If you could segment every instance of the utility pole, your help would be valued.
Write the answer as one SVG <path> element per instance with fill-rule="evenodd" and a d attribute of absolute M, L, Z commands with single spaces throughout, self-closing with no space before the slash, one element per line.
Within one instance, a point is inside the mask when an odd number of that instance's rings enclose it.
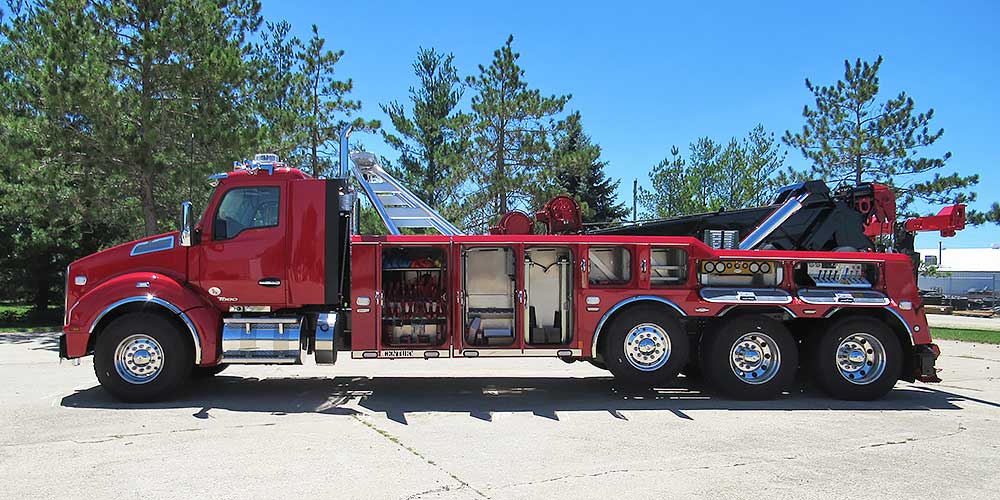
<path fill-rule="evenodd" d="M 635 178 L 633 184 L 633 216 L 632 221 L 634 225 L 637 221 L 637 188 L 638 190 L 637 178 Z"/>

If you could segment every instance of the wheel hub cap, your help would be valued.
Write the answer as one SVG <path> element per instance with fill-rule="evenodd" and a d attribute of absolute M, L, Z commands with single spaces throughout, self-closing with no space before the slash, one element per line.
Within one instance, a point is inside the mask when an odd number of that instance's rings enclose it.
<path fill-rule="evenodd" d="M 871 334 L 859 332 L 847 336 L 838 347 L 836 355 L 836 361 L 839 372 L 847 381 L 859 385 L 866 385 L 880 378 L 886 366 L 885 350 L 883 344 Z"/>
<path fill-rule="evenodd" d="M 859 349 L 854 349 L 848 354 L 848 358 L 850 362 L 856 364 L 865 362 L 865 352 Z"/>
<path fill-rule="evenodd" d="M 734 342 L 731 352 L 730 362 L 733 373 L 743 382 L 754 385 L 766 383 L 778 373 L 780 366 L 780 353 L 774 340 L 768 335 L 758 332 L 751 332 L 743 335 Z"/>
<path fill-rule="evenodd" d="M 124 339 L 117 347 L 114 360 L 116 372 L 126 381 L 133 384 L 142 384 L 150 382 L 157 377 L 162 370 L 164 357 L 162 349 L 156 340 L 146 334 L 134 334 Z"/>
<path fill-rule="evenodd" d="M 625 337 L 624 346 L 625 357 L 632 366 L 641 371 L 652 371 L 661 367 L 669 360 L 671 348 L 670 340 L 665 330 L 658 325 L 647 323 L 634 326 Z"/>

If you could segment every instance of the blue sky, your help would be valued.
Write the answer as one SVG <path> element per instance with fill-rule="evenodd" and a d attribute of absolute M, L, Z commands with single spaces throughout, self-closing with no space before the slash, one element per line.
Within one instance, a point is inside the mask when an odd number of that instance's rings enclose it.
<path fill-rule="evenodd" d="M 511 34 L 529 85 L 546 93 L 572 93 L 569 109 L 581 111 L 587 132 L 601 147 L 611 175 L 622 180 L 618 196 L 630 204 L 632 178 L 648 184 L 647 170 L 667 155 L 672 144 L 683 147 L 701 135 L 723 141 L 740 136 L 759 123 L 780 136 L 785 130 L 802 128 L 802 106 L 812 102 L 803 81 L 807 77 L 817 83 L 830 83 L 842 76 L 844 59 L 885 57 L 880 75 L 882 91 L 887 97 L 905 89 L 920 110 L 935 108 L 934 126 L 946 129 L 933 153 L 953 152 L 946 170 L 982 176 L 976 208 L 986 209 L 991 201 L 1000 200 L 1000 171 L 995 138 L 1000 137 L 1000 34 L 1000 2 L 744 2 L 700 4 L 609 2 L 338 2 L 336 9 L 311 2 L 263 0 L 265 18 L 289 20 L 298 36 L 305 38 L 315 22 L 330 46 L 347 52 L 337 67 L 339 75 L 354 80 L 353 97 L 363 102 L 363 116 L 387 121 L 377 104 L 407 98 L 407 90 L 415 81 L 411 66 L 419 46 L 454 53 L 457 67 L 464 76 L 477 72 L 477 64 L 489 64 L 493 52 Z M 1000 241 L 1000 225 L 968 229 L 945 241 L 945 247 L 982 247 Z M 369 149 L 393 158 L 397 155 L 374 135 L 362 139 Z M 934 233 L 918 236 L 917 247 L 936 247 L 940 238 Z M 789 151 L 786 164 L 807 166 L 798 151 Z"/>

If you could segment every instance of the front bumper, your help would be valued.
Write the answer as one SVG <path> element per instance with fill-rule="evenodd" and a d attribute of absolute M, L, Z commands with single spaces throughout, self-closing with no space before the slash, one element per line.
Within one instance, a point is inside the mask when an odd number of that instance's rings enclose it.
<path fill-rule="evenodd" d="M 60 359 L 73 359 L 80 358 L 88 354 L 88 335 L 84 335 L 72 332 L 68 333 L 64 331 L 59 338 L 59 355 Z"/>
<path fill-rule="evenodd" d="M 940 348 L 935 344 L 922 344 L 914 346 L 914 375 L 917 380 L 924 382 L 935 383 L 942 381 L 937 375 L 937 370 L 935 366 L 936 360 L 940 355 Z"/>
<path fill-rule="evenodd" d="M 66 333 L 61 333 L 59 339 L 59 355 L 60 359 L 69 359 L 67 353 L 67 348 Z"/>

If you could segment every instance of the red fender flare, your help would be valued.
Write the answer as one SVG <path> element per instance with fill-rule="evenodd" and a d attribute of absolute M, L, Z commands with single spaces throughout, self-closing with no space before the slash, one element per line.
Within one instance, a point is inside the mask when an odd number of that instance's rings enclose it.
<path fill-rule="evenodd" d="M 218 355 L 217 337 L 221 322 L 221 313 L 196 292 L 171 277 L 159 273 L 147 272 L 135 272 L 117 276 L 102 283 L 85 293 L 68 311 L 64 330 L 67 340 L 67 355 L 72 358 L 86 355 L 90 336 L 95 333 L 102 319 L 116 309 L 131 304 L 140 303 L 159 308 L 177 316 L 186 326 L 191 336 L 195 352 L 195 363 L 199 365 L 213 365 L 217 363 Z"/>

